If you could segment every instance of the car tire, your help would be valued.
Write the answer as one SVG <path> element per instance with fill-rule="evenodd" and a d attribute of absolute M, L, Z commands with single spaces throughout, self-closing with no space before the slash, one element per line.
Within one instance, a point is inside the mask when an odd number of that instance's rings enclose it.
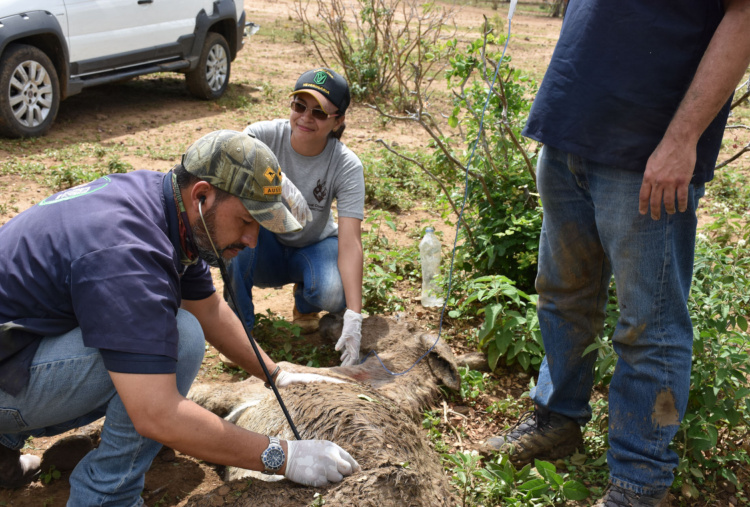
<path fill-rule="evenodd" d="M 209 32 L 206 37 L 197 68 L 186 73 L 186 80 L 189 92 L 198 98 L 209 100 L 216 99 L 222 96 L 228 85 L 231 67 L 229 47 L 224 37 L 217 33 Z"/>
<path fill-rule="evenodd" d="M 45 53 L 33 46 L 21 44 L 10 44 L 0 59 L 0 134 L 6 137 L 32 137 L 44 135 L 50 128 L 57 114 L 61 98 L 59 81 L 56 69 Z"/>

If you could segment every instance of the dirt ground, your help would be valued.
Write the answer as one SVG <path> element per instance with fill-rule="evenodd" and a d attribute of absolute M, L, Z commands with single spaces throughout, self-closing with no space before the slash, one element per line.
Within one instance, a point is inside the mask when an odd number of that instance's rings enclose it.
<path fill-rule="evenodd" d="M 219 102 L 201 102 L 189 97 L 182 76 L 173 74 L 143 77 L 126 83 L 89 89 L 64 101 L 51 132 L 42 139 L 21 142 L 0 140 L 0 168 L 12 156 L 27 156 L 51 166 L 60 164 L 53 153 L 71 142 L 86 142 L 125 147 L 121 159 L 137 169 L 168 171 L 188 145 L 203 134 L 219 128 L 243 129 L 250 122 L 287 115 L 287 93 L 300 73 L 319 64 L 311 49 L 277 34 L 277 28 L 295 27 L 291 0 L 257 0 L 246 4 L 247 19 L 261 25 L 260 31 L 249 39 L 233 64 L 229 95 L 246 98 L 253 105 L 251 116 Z M 189 496 L 215 490 L 227 497 L 242 494 L 223 485 L 218 468 L 166 448 L 156 459 L 147 476 L 143 497 L 149 507 L 183 506 Z M 464 431 L 464 439 L 449 434 L 448 440 L 455 450 L 473 449 L 486 438 L 499 431 L 506 422 L 501 415 L 489 419 L 481 408 L 509 393 L 520 396 L 530 380 L 526 374 L 495 372 L 500 383 L 499 392 L 486 394 L 471 406 L 440 402 L 445 421 Z M 541 79 L 557 39 L 561 21 L 541 15 L 516 13 L 513 22 L 513 34 L 508 51 L 516 64 Z M 347 128 L 343 141 L 356 152 L 371 148 L 371 143 L 378 138 L 415 148 L 426 144 L 426 140 L 417 129 L 393 123 L 383 126 L 373 111 L 354 103 L 347 115 Z M 0 188 L 4 197 L 0 211 L 0 225 L 53 192 L 30 177 L 10 176 L 0 169 Z M 65 506 L 69 488 L 67 471 L 63 471 L 60 478 L 45 483 L 41 481 L 16 491 L 0 490 L 0 506 Z M 443 222 L 427 203 L 421 203 L 412 210 L 399 214 L 399 230 L 389 234 L 389 240 L 399 246 L 414 242 L 406 233 L 426 221 L 436 226 L 448 238 L 454 238 L 455 230 Z M 499 11 L 487 6 L 462 6 L 457 18 L 462 31 L 474 30 L 474 35 L 458 37 L 466 42 L 475 39 L 484 17 L 505 18 L 508 4 L 500 4 Z M 256 312 L 268 310 L 291 321 L 291 286 L 278 290 L 255 290 Z M 243 377 L 240 371 L 222 367 L 215 349 L 208 348 L 197 383 L 233 382 Z M 412 295 L 404 295 L 407 315 L 423 322 L 425 329 L 434 329 L 440 320 L 438 311 L 422 309 Z M 60 437 L 34 439 L 30 452 L 40 455 Z M 222 284 L 217 272 L 215 278 L 220 289 Z M 306 340 L 317 341 L 317 335 L 310 335 Z M 467 352 L 456 348 L 455 354 Z"/>

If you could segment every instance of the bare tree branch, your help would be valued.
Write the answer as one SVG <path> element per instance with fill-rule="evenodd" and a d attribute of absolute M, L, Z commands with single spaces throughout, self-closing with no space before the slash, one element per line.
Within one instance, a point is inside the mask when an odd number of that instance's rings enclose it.
<path fill-rule="evenodd" d="M 746 152 L 750 152 L 750 143 L 749 143 L 728 159 L 721 163 L 715 166 L 715 169 L 720 169 L 725 166 L 736 160 L 740 157 Z"/>
<path fill-rule="evenodd" d="M 460 212 L 451 198 L 450 193 L 441 180 L 429 170 L 419 161 L 396 151 L 382 139 L 377 139 L 376 142 L 380 144 L 393 154 L 416 165 L 426 174 L 438 184 L 445 195 L 453 211 L 460 220 Z M 465 230 L 468 238 L 472 246 L 476 247 L 471 231 L 466 222 L 462 220 L 461 223 Z"/>
<path fill-rule="evenodd" d="M 741 104 L 741 103 L 749 98 L 750 98 L 750 90 L 746 92 L 732 103 L 730 110 L 735 108 Z"/>

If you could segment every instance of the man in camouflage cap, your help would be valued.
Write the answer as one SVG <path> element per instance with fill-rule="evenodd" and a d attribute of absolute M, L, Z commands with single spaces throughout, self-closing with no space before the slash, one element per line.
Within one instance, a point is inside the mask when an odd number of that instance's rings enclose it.
<path fill-rule="evenodd" d="M 275 156 L 266 145 L 251 136 L 231 130 L 221 130 L 209 134 L 195 142 L 183 156 L 182 164 L 189 173 L 196 177 L 206 181 L 215 187 L 239 198 L 253 217 L 263 227 L 275 233 L 295 232 L 303 228 L 281 202 L 283 174 Z"/>
<path fill-rule="evenodd" d="M 263 143 L 239 132 L 217 131 L 197 140 L 170 173 L 143 171 L 111 175 L 49 197 L 0 226 L 0 282 L 0 406 L 16 415 L 0 420 L 0 488 L 19 488 L 39 476 L 40 458 L 19 453 L 28 437 L 51 436 L 105 417 L 99 446 L 88 453 L 72 472 L 69 505 L 141 505 L 145 473 L 164 442 L 179 451 L 210 462 L 279 473 L 296 482 L 315 486 L 339 480 L 359 467 L 347 452 L 329 441 L 272 442 L 268 437 L 238 428 L 184 398 L 202 363 L 206 340 L 251 374 L 268 381 L 237 317 L 215 290 L 207 263 L 218 263 L 218 256 L 229 259 L 246 247 L 255 247 L 260 225 L 282 233 L 301 228 L 299 223 L 282 204 L 283 177 L 274 156 Z M 261 350 L 261 357 L 277 386 L 318 381 L 336 381 L 319 375 L 284 372 Z"/>

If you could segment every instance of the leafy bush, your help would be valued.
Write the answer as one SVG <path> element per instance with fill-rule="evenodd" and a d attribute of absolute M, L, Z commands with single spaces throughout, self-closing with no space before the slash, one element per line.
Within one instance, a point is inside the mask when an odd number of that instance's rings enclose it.
<path fill-rule="evenodd" d="M 480 137 L 480 119 L 490 88 L 491 76 L 486 73 L 485 64 L 500 60 L 500 45 L 505 40 L 489 34 L 482 39 L 477 39 L 462 51 L 455 40 L 448 44 L 455 48 L 446 73 L 449 85 L 454 90 L 453 111 L 448 121 L 451 126 L 461 127 L 470 142 L 478 138 L 470 168 L 475 174 L 468 181 L 466 213 L 464 217 L 473 234 L 473 241 L 466 241 L 457 267 L 475 273 L 487 275 L 503 275 L 515 281 L 521 290 L 531 291 L 536 273 L 536 262 L 542 215 L 536 192 L 535 174 L 532 165 L 528 142 L 520 133 L 532 104 L 529 99 L 536 91 L 536 84 L 507 62 L 502 63 L 484 115 L 484 126 Z M 443 154 L 438 152 L 436 162 L 448 162 Z M 463 157 L 468 165 L 469 144 Z"/>
<path fill-rule="evenodd" d="M 589 496 L 589 490 L 578 481 L 567 478 L 567 474 L 559 475 L 554 464 L 536 459 L 533 468 L 529 464 L 518 470 L 509 462 L 506 455 L 494 461 L 490 460 L 482 468 L 479 454 L 458 452 L 442 455 L 445 461 L 453 470 L 452 483 L 462 496 L 462 505 L 493 505 L 516 506 L 539 505 L 557 505 L 569 500 L 583 500 Z"/>
<path fill-rule="evenodd" d="M 750 231 L 746 225 L 736 243 L 723 246 L 711 242 L 703 235 L 699 235 L 696 247 L 694 281 L 690 299 L 690 312 L 693 318 L 695 333 L 693 348 L 694 356 L 687 412 L 674 443 L 680 458 L 675 484 L 690 498 L 697 498 L 706 483 L 718 483 L 722 478 L 731 481 L 739 491 L 743 489 L 732 468 L 750 466 L 746 444 L 750 422 L 750 389 L 747 384 L 750 373 L 750 343 L 747 332 L 750 309 L 750 258 L 745 247 Z"/>
<path fill-rule="evenodd" d="M 479 277 L 465 282 L 461 285 L 461 291 L 468 295 L 457 302 L 457 307 L 449 311 L 449 316 L 454 317 L 469 313 L 469 308 L 480 308 L 476 314 L 484 316 L 484 322 L 478 332 L 478 345 L 481 350 L 487 350 L 489 366 L 494 370 L 502 357 L 506 365 L 518 364 L 525 370 L 533 369 L 537 371 L 544 355 L 544 350 L 536 312 L 537 295 L 529 295 L 517 288 L 512 280 L 501 275 Z"/>

